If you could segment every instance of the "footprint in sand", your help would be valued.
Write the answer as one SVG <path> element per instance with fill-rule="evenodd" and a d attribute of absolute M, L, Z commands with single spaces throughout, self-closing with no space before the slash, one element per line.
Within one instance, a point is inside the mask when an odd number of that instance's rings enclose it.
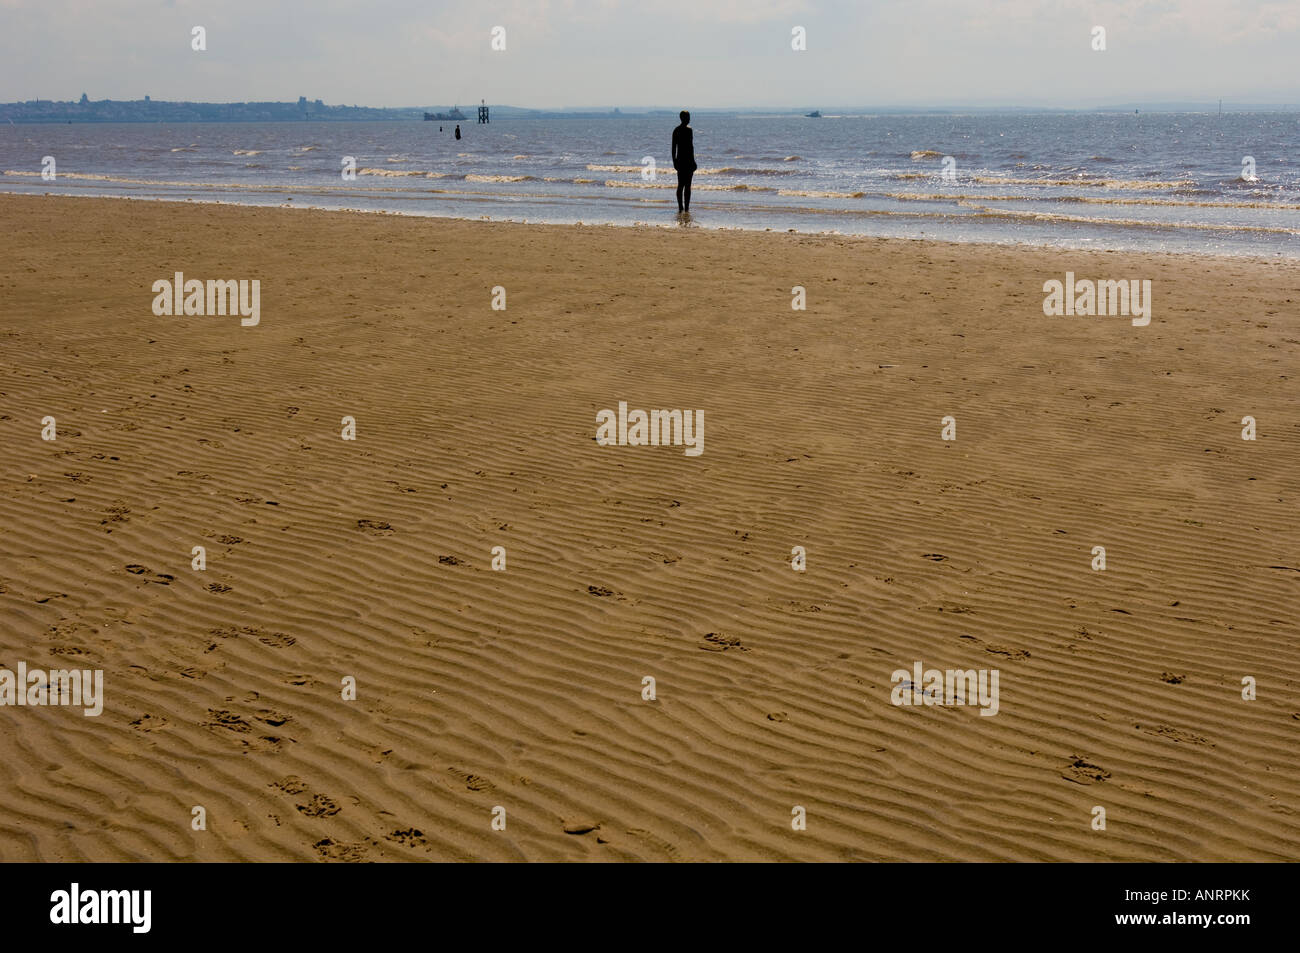
<path fill-rule="evenodd" d="M 985 651 L 991 654 L 1000 655 L 1012 660 L 1021 660 L 1032 657 L 1028 651 L 999 645 L 985 645 Z M 983 641 L 966 633 L 958 637 L 962 640 L 977 645 L 984 645 Z"/>
<path fill-rule="evenodd" d="M 389 834 L 385 835 L 385 839 L 408 847 L 427 846 L 427 841 L 420 830 L 413 828 L 395 830 Z"/>
<path fill-rule="evenodd" d="M 72 637 L 76 636 L 84 638 L 88 635 L 98 634 L 99 629 L 80 621 L 74 620 L 63 620 L 48 627 L 47 634 L 48 638 Z"/>
<path fill-rule="evenodd" d="M 1061 777 L 1076 784 L 1087 785 L 1103 782 L 1111 776 L 1110 772 L 1075 755 L 1062 773 Z"/>
<path fill-rule="evenodd" d="M 333 800 L 326 796 L 317 794 L 306 804 L 300 804 L 294 805 L 298 811 L 310 817 L 329 817 L 338 813 L 341 809 Z"/>
<path fill-rule="evenodd" d="M 296 638 L 282 633 L 269 633 L 259 632 L 257 635 L 258 641 L 268 646 L 276 648 L 286 648 L 296 643 Z"/>
<path fill-rule="evenodd" d="M 364 861 L 368 852 L 368 848 L 365 842 L 341 843 L 325 838 L 313 844 L 313 848 L 325 859 L 347 863 L 359 863 Z"/>
<path fill-rule="evenodd" d="M 295 795 L 302 793 L 307 789 L 304 780 L 296 776 L 291 775 L 280 779 L 268 785 L 286 794 Z"/>
<path fill-rule="evenodd" d="M 276 632 L 271 632 L 258 628 L 247 626 L 226 626 L 209 629 L 209 634 L 223 639 L 236 638 L 243 636 L 249 636 L 257 638 L 260 643 L 276 648 L 285 648 L 296 644 L 296 638 L 287 634 Z"/>
<path fill-rule="evenodd" d="M 146 732 L 156 731 L 166 727 L 169 723 L 167 719 L 161 716 L 157 716 L 150 714 L 144 714 L 139 718 L 129 723 L 131 727 Z"/>
<path fill-rule="evenodd" d="M 714 652 L 723 652 L 733 649 L 737 649 L 743 652 L 749 651 L 738 638 L 725 636 L 718 633 L 707 633 L 698 647 L 704 650 Z"/>
<path fill-rule="evenodd" d="M 60 656 L 78 657 L 86 655 L 85 650 L 74 646 L 52 646 L 49 650 L 50 654 Z"/>
<path fill-rule="evenodd" d="M 1204 737 L 1166 725 L 1148 725 L 1134 724 L 1135 729 L 1155 736 L 1169 739 L 1176 742 L 1215 747 L 1217 746 Z"/>
<path fill-rule="evenodd" d="M 102 527 L 114 523 L 130 521 L 128 515 L 131 511 L 129 507 L 121 504 L 116 504 L 108 508 L 106 517 L 99 522 Z M 109 528 L 108 532 L 113 531 Z"/>
<path fill-rule="evenodd" d="M 139 575 L 147 577 L 144 581 L 147 583 L 155 583 L 164 585 L 168 585 L 176 578 L 172 574 L 156 573 L 141 565 L 135 564 L 130 564 L 125 567 L 126 571 L 135 575 Z"/>
<path fill-rule="evenodd" d="M 448 772 L 464 782 L 468 790 L 477 792 L 495 790 L 495 786 L 490 780 L 478 775 L 453 766 L 449 768 Z"/>
<path fill-rule="evenodd" d="M 256 727 L 238 713 L 228 710 L 209 709 L 210 720 L 199 725 L 213 731 L 229 731 L 240 736 L 238 740 L 242 748 L 255 750 L 278 749 L 284 739 L 275 735 L 261 735 L 249 738 L 242 736 L 251 734 Z M 282 724 L 290 719 L 277 713 L 263 711 L 279 721 L 273 722 L 264 716 L 258 718 L 268 724 Z"/>
<path fill-rule="evenodd" d="M 765 602 L 765 607 L 779 612 L 817 613 L 822 611 L 822 606 L 812 603 L 807 603 L 790 600 L 783 601 L 773 599 Z"/>
<path fill-rule="evenodd" d="M 214 729 L 225 729 L 240 733 L 245 733 L 252 730 L 252 726 L 239 715 L 228 710 L 209 709 L 208 713 L 210 717 L 209 721 L 200 723 L 202 727 Z"/>

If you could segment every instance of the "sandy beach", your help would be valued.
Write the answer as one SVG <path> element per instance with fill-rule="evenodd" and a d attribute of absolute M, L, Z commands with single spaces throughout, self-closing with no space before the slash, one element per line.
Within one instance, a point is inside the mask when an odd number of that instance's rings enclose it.
<path fill-rule="evenodd" d="M 685 229 L 541 226 L 283 209 L 0 194 L 3 383 L 0 387 L 0 668 L 103 670 L 102 714 L 67 706 L 0 706 L 0 860 L 1274 861 L 1300 859 L 1298 413 L 1300 278 L 1287 262 Z M 1043 315 L 1043 283 L 1066 276 L 1151 280 L 1151 319 Z M 704 448 L 597 445 L 596 414 L 620 406 L 703 411 Z M 246 327 L 237 315 L 155 315 L 153 285 L 175 276 L 260 282 L 259 322 Z M 999 707 L 894 705 L 892 672 L 924 668 L 999 671 Z"/>

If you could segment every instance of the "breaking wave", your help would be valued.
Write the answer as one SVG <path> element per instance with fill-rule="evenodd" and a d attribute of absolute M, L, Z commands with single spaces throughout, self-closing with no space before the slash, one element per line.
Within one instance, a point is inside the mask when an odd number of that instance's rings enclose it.
<path fill-rule="evenodd" d="M 1172 190 L 1193 187 L 1197 184 L 1194 180 L 1149 181 L 1125 179 L 1051 178 L 1022 178 L 995 176 L 974 176 L 972 180 L 980 184 L 1048 186 L 1065 187 L 1084 187 L 1133 190 L 1154 189 Z"/>
<path fill-rule="evenodd" d="M 465 174 L 465 181 L 489 183 L 504 183 L 528 181 L 536 181 L 535 177 L 530 175 L 497 175 Z"/>
<path fill-rule="evenodd" d="M 441 173 L 419 170 L 407 170 L 376 168 L 367 167 L 358 170 L 358 175 L 364 175 L 384 177 L 416 177 L 434 179 L 451 177 L 451 173 Z"/>

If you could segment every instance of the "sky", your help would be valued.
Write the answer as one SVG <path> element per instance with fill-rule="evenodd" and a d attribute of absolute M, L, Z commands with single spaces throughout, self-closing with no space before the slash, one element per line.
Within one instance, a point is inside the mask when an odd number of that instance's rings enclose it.
<path fill-rule="evenodd" d="M 698 0 L 52 0 L 0 0 L 0 101 L 91 98 L 226 101 L 320 99 L 329 104 L 395 106 L 496 104 L 548 109 L 576 107 L 819 108 L 958 106 L 1082 107 L 1161 102 L 1300 103 L 1300 0 Z M 206 30 L 206 51 L 192 50 L 193 27 Z M 491 49 L 494 27 L 504 27 L 505 50 Z M 807 49 L 791 49 L 794 28 L 803 27 Z M 1094 50 L 1094 26 L 1105 28 L 1106 50 Z"/>

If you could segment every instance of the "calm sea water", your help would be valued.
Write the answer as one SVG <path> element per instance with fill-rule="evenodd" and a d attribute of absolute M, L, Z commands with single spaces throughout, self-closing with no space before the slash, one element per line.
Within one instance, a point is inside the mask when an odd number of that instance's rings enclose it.
<path fill-rule="evenodd" d="M 697 162 L 692 209 L 694 226 L 1123 249 L 1299 257 L 1300 247 L 1300 114 L 1296 114 L 1101 114 L 793 117 L 694 117 Z M 0 128 L 0 190 L 389 211 L 395 213 L 536 222 L 676 225 L 675 178 L 668 155 L 673 119 L 637 119 L 498 120 L 486 126 L 464 121 L 459 142 L 447 122 L 11 125 Z M 55 158 L 56 181 L 40 178 L 44 156 Z M 355 157 L 356 179 L 341 177 L 345 156 Z M 653 182 L 641 173 L 646 155 L 657 161 Z"/>

